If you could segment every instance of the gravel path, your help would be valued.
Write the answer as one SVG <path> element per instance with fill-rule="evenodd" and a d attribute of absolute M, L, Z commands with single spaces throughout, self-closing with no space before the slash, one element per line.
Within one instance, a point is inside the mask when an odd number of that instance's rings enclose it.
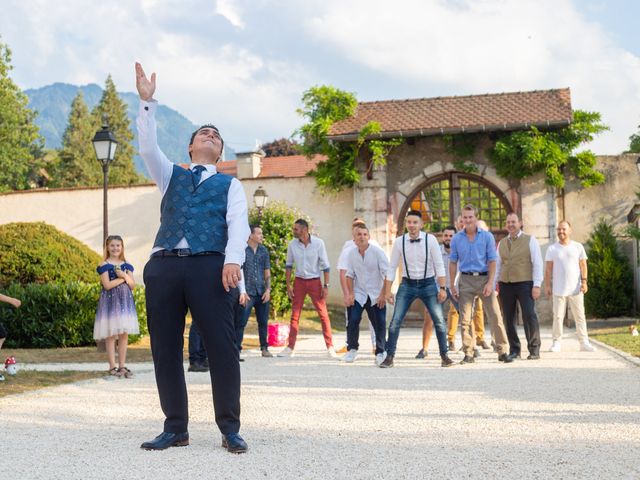
<path fill-rule="evenodd" d="M 517 361 L 509 365 L 499 364 L 494 353 L 485 353 L 477 364 L 440 369 L 434 340 L 427 360 L 414 360 L 420 333 L 416 330 L 402 330 L 395 369 L 375 369 L 370 351 L 363 353 L 353 365 L 342 364 L 325 356 L 321 336 L 308 337 L 299 343 L 296 357 L 289 359 L 262 359 L 253 351 L 243 364 L 242 431 L 251 451 L 237 457 L 222 450 L 214 422 L 207 374 L 188 373 L 191 417 L 191 446 L 159 452 L 142 451 L 138 445 L 160 433 L 162 422 L 151 364 L 135 365 L 135 379 L 97 379 L 0 399 L 0 479 L 260 479 L 315 479 L 512 478 L 640 479 L 640 368 L 601 348 L 595 353 L 579 353 L 576 339 L 566 338 L 561 354 L 544 353 L 540 361 Z M 543 350 L 550 345 L 549 331 L 543 332 Z M 84 365 L 90 369 L 103 369 L 105 365 Z M 361 340 L 368 341 L 364 331 Z"/>

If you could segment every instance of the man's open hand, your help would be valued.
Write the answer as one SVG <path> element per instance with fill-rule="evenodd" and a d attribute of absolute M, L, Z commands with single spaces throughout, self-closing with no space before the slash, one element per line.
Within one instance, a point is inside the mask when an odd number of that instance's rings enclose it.
<path fill-rule="evenodd" d="M 224 265 L 222 273 L 222 283 L 225 291 L 229 292 L 231 288 L 236 288 L 241 278 L 241 272 L 240 265 L 231 263 Z"/>
<path fill-rule="evenodd" d="M 136 62 L 135 64 L 136 78 L 136 84 L 137 90 L 141 99 L 147 101 L 151 99 L 155 91 L 156 85 L 156 74 L 152 73 L 151 77 L 152 78 L 148 79 L 140 63 Z"/>

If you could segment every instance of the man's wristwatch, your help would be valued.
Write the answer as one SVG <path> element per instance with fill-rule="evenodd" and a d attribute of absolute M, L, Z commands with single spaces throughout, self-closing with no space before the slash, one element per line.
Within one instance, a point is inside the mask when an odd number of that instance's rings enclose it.
<path fill-rule="evenodd" d="M 326 284 L 323 284 L 323 288 L 329 288 L 329 284 L 328 283 L 324 283 Z"/>

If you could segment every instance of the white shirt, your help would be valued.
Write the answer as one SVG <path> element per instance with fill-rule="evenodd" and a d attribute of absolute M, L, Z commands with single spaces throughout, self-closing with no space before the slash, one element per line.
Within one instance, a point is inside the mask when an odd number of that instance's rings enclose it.
<path fill-rule="evenodd" d="M 579 294 L 581 287 L 581 274 L 579 266 L 580 260 L 586 260 L 587 256 L 583 246 L 579 242 L 571 241 L 567 246 L 563 245 L 558 242 L 551 245 L 547 250 L 544 261 L 553 262 L 552 279 L 553 295 L 558 296 L 567 296 Z"/>
<path fill-rule="evenodd" d="M 536 238 L 531 234 L 529 245 L 530 254 L 533 268 L 532 274 L 533 286 L 536 287 L 540 287 L 544 278 L 542 257 L 540 248 Z M 499 242 L 497 250 L 498 254 L 496 262 L 496 269 L 495 278 L 496 284 L 500 278 L 501 262 L 501 258 L 499 252 L 501 242 L 510 241 L 508 235 Z M 523 233 L 521 229 L 516 236 L 516 239 L 520 237 Z"/>
<path fill-rule="evenodd" d="M 155 117 L 155 113 L 158 104 L 155 100 L 147 101 L 140 100 L 139 112 L 136 123 L 138 132 L 139 151 L 151 177 L 157 185 L 163 197 L 167 190 L 172 176 L 174 164 L 170 161 L 160 149 L 157 143 L 157 127 Z M 242 185 L 237 179 L 233 178 L 228 191 L 226 220 L 228 240 L 225 250 L 225 264 L 232 263 L 240 265 L 244 264 L 246 243 L 251 232 L 248 225 L 248 219 L 246 199 Z M 200 183 L 217 173 L 216 165 L 204 165 L 207 170 L 202 172 Z M 189 248 L 186 238 L 182 238 L 174 248 Z M 163 249 L 160 247 L 155 247 L 151 253 Z"/>
<path fill-rule="evenodd" d="M 427 278 L 435 276 L 442 277 L 446 276 L 441 252 L 437 240 L 433 235 L 420 232 L 419 234 L 420 242 L 411 242 L 408 234 L 396 238 L 392 248 L 390 264 L 386 279 L 392 282 L 395 278 L 395 274 L 399 264 L 402 266 L 402 276 L 413 280 Z M 406 260 L 409 270 L 409 276 L 405 270 L 405 263 L 402 253 L 402 244 L 404 240 L 406 255 Z M 425 275 L 425 267 L 426 255 L 425 240 L 428 244 L 429 260 Z"/>
<path fill-rule="evenodd" d="M 349 254 L 347 257 L 347 269 L 346 276 L 353 279 L 355 299 L 362 307 L 367 303 L 367 298 L 371 300 L 374 305 L 382 290 L 387 271 L 389 266 L 389 262 L 384 251 L 380 247 L 370 244 L 362 256 L 357 247 L 349 250 Z"/>
<path fill-rule="evenodd" d="M 306 247 L 303 242 L 295 238 L 289 242 L 287 251 L 286 268 L 291 269 L 295 263 L 295 276 L 300 278 L 307 279 L 319 278 L 321 271 L 330 271 L 330 265 L 324 242 L 317 236 L 310 235 L 310 242 Z"/>
<path fill-rule="evenodd" d="M 354 240 L 347 240 L 344 244 L 340 253 L 337 264 L 337 270 L 348 270 L 347 262 L 347 258 L 352 248 L 357 248 Z M 373 245 L 381 248 L 378 242 L 374 240 L 370 239 L 369 241 L 369 245 Z"/>

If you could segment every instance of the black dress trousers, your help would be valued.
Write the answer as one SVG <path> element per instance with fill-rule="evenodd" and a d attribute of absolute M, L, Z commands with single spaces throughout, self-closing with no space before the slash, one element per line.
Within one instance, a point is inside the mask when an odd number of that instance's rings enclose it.
<path fill-rule="evenodd" d="M 188 431 L 188 403 L 183 362 L 185 316 L 188 309 L 201 335 L 209 358 L 213 400 L 216 422 L 222 434 L 240 432 L 240 377 L 239 354 L 235 341 L 234 310 L 240 293 L 237 288 L 226 293 L 222 285 L 223 255 L 175 257 L 152 257 L 145 266 L 144 277 L 148 323 L 156 380 L 162 409 L 165 416 L 164 432 L 179 433 Z"/>
<path fill-rule="evenodd" d="M 541 341 L 540 337 L 539 324 L 535 308 L 535 302 L 531 295 L 533 285 L 533 281 L 524 281 L 508 283 L 504 282 L 499 282 L 499 299 L 502 309 L 504 322 L 509 344 L 510 354 L 521 354 L 521 348 L 520 340 L 518 336 L 516 323 L 517 319 L 517 303 L 519 303 L 522 312 L 523 324 L 527 341 L 529 354 L 539 355 Z"/>

